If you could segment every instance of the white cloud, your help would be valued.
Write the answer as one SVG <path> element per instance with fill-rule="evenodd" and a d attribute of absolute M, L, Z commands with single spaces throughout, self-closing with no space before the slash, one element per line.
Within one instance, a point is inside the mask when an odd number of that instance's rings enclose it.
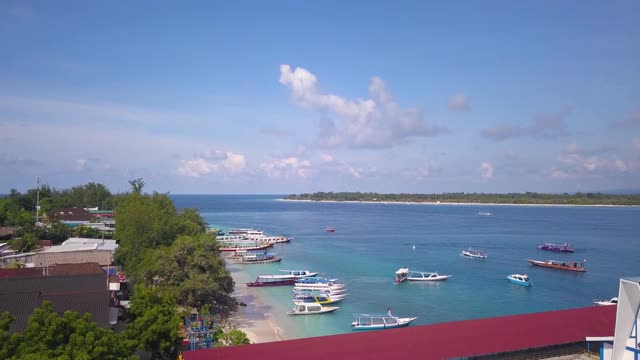
<path fill-rule="evenodd" d="M 623 119 L 618 121 L 610 122 L 609 125 L 612 128 L 627 128 L 636 127 L 640 126 L 640 111 L 631 114 L 627 116 Z"/>
<path fill-rule="evenodd" d="M 561 165 L 554 167 L 550 172 L 550 177 L 554 179 L 560 180 L 576 178 L 582 176 L 600 177 L 609 175 L 626 173 L 636 171 L 638 167 L 635 161 L 629 160 L 624 160 L 620 156 L 613 154 L 609 154 L 611 149 L 607 147 L 603 147 L 590 149 L 583 148 L 574 142 L 568 145 L 558 159 Z"/>
<path fill-rule="evenodd" d="M 74 169 L 77 171 L 82 171 L 86 168 L 87 162 L 87 160 L 85 159 L 78 159 L 73 163 L 75 164 Z"/>
<path fill-rule="evenodd" d="M 329 155 L 331 154 L 322 153 L 319 155 L 323 162 L 329 162 L 333 161 L 333 156 Z"/>
<path fill-rule="evenodd" d="M 179 175 L 191 177 L 198 177 L 214 173 L 222 173 L 225 175 L 242 173 L 246 166 L 245 156 L 241 154 L 236 154 L 232 152 L 226 152 L 218 150 L 208 151 L 200 156 L 187 160 L 181 160 L 180 165 L 176 171 Z"/>
<path fill-rule="evenodd" d="M 556 169 L 551 172 L 551 178 L 561 180 L 569 179 L 574 177 L 574 176 L 563 170 Z"/>
<path fill-rule="evenodd" d="M 633 145 L 635 149 L 640 150 L 640 137 L 636 138 L 635 137 L 632 141 Z"/>
<path fill-rule="evenodd" d="M 311 172 L 311 161 L 292 156 L 280 158 L 264 162 L 259 166 L 265 173 L 268 176 L 272 178 L 288 178 L 295 177 L 306 178 L 310 176 Z"/>
<path fill-rule="evenodd" d="M 291 89 L 293 100 L 299 105 L 319 110 L 327 110 L 336 114 L 342 121 L 342 126 L 338 127 L 331 121 L 327 121 L 322 128 L 321 141 L 327 140 L 325 146 L 336 146 L 344 142 L 353 147 L 364 148 L 376 148 L 389 147 L 410 137 L 432 136 L 448 132 L 449 130 L 435 126 L 428 126 L 422 113 L 416 109 L 400 109 L 386 88 L 383 80 L 378 77 L 373 77 L 369 89 L 372 99 L 365 99 L 349 100 L 333 94 L 322 94 L 317 88 L 317 79 L 315 75 L 303 68 L 298 67 L 294 70 L 288 65 L 281 65 L 279 82 Z"/>
<path fill-rule="evenodd" d="M 480 168 L 482 178 L 487 179 L 492 179 L 494 176 L 494 168 L 492 164 L 488 162 L 482 162 Z"/>
<path fill-rule="evenodd" d="M 457 93 L 450 98 L 448 103 L 448 107 L 450 110 L 457 111 L 470 111 L 471 109 L 468 98 L 466 97 L 464 93 Z"/>
<path fill-rule="evenodd" d="M 565 119 L 572 114 L 572 107 L 567 107 L 558 112 L 552 113 L 546 113 L 536 114 L 529 125 L 500 125 L 495 127 L 482 129 L 480 135 L 495 141 L 502 141 L 510 138 L 521 137 L 544 138 L 556 138 L 568 134 Z"/>

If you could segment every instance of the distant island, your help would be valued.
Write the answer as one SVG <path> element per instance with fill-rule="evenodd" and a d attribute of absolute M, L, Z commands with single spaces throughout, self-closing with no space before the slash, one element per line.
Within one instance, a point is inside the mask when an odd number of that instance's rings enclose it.
<path fill-rule="evenodd" d="M 285 200 L 320 201 L 380 202 L 427 203 L 453 203 L 462 204 L 466 203 L 481 204 L 528 204 L 551 205 L 612 205 L 629 206 L 640 205 L 640 194 L 608 194 L 600 193 L 550 194 L 529 192 L 523 193 L 492 194 L 488 193 L 468 193 L 414 194 L 403 193 L 399 194 L 385 194 L 366 192 L 317 192 L 283 196 Z"/>

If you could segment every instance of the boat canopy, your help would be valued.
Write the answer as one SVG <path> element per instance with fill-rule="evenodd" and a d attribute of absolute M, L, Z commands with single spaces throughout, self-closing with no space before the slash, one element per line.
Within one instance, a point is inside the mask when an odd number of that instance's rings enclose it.
<path fill-rule="evenodd" d="M 409 273 L 409 269 L 407 268 L 401 268 L 399 269 L 394 273 L 398 275 Z"/>

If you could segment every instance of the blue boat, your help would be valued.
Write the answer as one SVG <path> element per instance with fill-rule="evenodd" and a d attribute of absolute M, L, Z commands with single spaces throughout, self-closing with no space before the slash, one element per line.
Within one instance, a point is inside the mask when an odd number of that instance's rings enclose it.
<path fill-rule="evenodd" d="M 528 275 L 513 274 L 508 276 L 507 275 L 507 280 L 512 283 L 528 287 L 532 286 L 532 282 L 529 279 Z"/>

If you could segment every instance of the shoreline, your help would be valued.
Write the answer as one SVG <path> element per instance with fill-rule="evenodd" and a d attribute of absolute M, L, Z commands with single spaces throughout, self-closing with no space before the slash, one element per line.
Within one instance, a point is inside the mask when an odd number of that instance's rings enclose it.
<path fill-rule="evenodd" d="M 288 340 L 284 332 L 283 328 L 271 314 L 272 308 L 264 298 L 264 295 L 256 295 L 255 292 L 250 292 L 250 288 L 244 284 L 249 281 L 248 274 L 239 267 L 233 267 L 232 263 L 225 259 L 227 266 L 235 283 L 235 287 L 233 295 L 238 301 L 246 304 L 246 306 L 239 306 L 238 310 L 228 319 L 228 325 L 246 333 L 252 344 Z"/>
<path fill-rule="evenodd" d="M 442 205 L 446 206 L 451 205 L 455 206 L 458 205 L 471 206 L 475 205 L 480 206 L 510 206 L 553 207 L 640 207 L 640 205 L 625 205 L 603 204 L 590 204 L 586 205 L 578 204 L 545 204 L 525 203 L 521 204 L 513 203 L 485 203 L 463 202 L 415 202 L 393 201 L 365 201 L 343 200 L 320 200 L 298 199 L 287 199 L 281 198 L 276 201 L 307 202 L 330 203 L 351 203 L 374 204 L 388 204 L 415 205 Z"/>

